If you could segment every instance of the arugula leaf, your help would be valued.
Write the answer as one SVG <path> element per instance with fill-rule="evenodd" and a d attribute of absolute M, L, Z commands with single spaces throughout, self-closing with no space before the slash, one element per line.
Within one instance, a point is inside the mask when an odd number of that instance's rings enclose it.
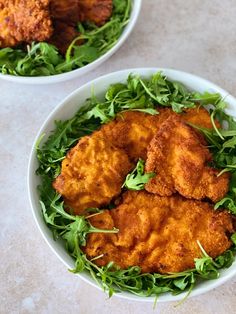
<path fill-rule="evenodd" d="M 157 174 L 153 173 L 145 173 L 144 175 L 144 168 L 145 162 L 141 159 L 138 160 L 136 167 L 131 173 L 126 176 L 126 179 L 122 187 L 124 187 L 130 190 L 140 190 L 144 189 L 145 184 L 152 178 Z"/>
<path fill-rule="evenodd" d="M 200 258 L 194 258 L 196 271 L 197 271 L 201 278 L 211 279 L 215 279 L 219 277 L 220 274 L 219 271 L 220 268 L 227 268 L 231 266 L 235 258 L 232 250 L 228 250 L 226 251 L 221 255 L 214 259 L 209 256 L 205 251 L 201 245 L 199 241 L 197 241 L 198 244 L 201 250 L 203 256 Z"/>
<path fill-rule="evenodd" d="M 86 244 L 86 238 L 87 234 L 92 233 L 116 233 L 120 230 L 114 228 L 111 230 L 99 229 L 92 226 L 84 216 L 75 216 L 75 221 L 71 223 L 67 226 L 66 231 L 67 232 L 63 233 L 62 238 L 66 240 L 67 246 L 69 251 L 73 252 L 75 248 L 75 238 L 78 238 L 79 245 L 81 246 L 85 246 Z"/>
<path fill-rule="evenodd" d="M 218 265 L 214 262 L 214 261 L 206 252 L 203 248 L 199 241 L 197 241 L 203 255 L 201 258 L 196 258 L 194 259 L 195 265 L 195 267 L 198 273 L 202 275 L 201 276 L 202 278 L 215 279 L 219 277 Z"/>
<path fill-rule="evenodd" d="M 228 196 L 224 197 L 221 201 L 217 202 L 214 207 L 216 209 L 223 208 L 227 208 L 232 214 L 236 215 L 236 204 L 235 195 L 231 196 L 230 194 L 232 193 L 229 193 Z"/>
<path fill-rule="evenodd" d="M 146 104 L 155 103 L 153 104 L 164 106 L 168 106 L 172 107 L 172 110 L 178 113 L 182 112 L 183 109 L 196 107 L 196 103 L 192 99 L 193 94 L 186 89 L 181 83 L 177 82 L 172 82 L 167 79 L 161 72 L 157 72 L 159 73 L 154 74 L 150 80 L 142 79 L 136 75 L 136 77 L 130 76 L 128 79 L 128 89 L 134 94 L 139 94 L 146 97 Z"/>
<path fill-rule="evenodd" d="M 236 233 L 234 233 L 231 237 L 231 239 L 235 246 L 236 246 Z"/>
<path fill-rule="evenodd" d="M 28 51 L 23 58 L 18 59 L 14 70 L 18 75 L 27 76 L 32 76 L 45 75 L 45 76 L 53 74 L 57 74 L 55 67 L 58 63 L 62 62 L 63 58 L 59 54 L 58 50 L 53 46 L 47 43 L 32 43 L 31 46 L 28 46 Z M 10 72 L 9 72 L 9 74 L 15 74 Z"/>
<path fill-rule="evenodd" d="M 218 93 L 212 93 L 206 92 L 202 93 L 194 92 L 192 98 L 193 101 L 200 103 L 203 105 L 216 104 L 220 102 L 222 98 L 220 94 Z"/>
<path fill-rule="evenodd" d="M 99 267 L 87 259 L 84 254 L 83 258 L 85 261 L 85 267 L 91 274 L 97 282 L 104 290 L 109 292 L 109 298 L 115 292 L 124 291 L 128 291 L 137 295 L 142 296 L 159 295 L 165 292 L 171 292 L 174 294 L 179 294 L 186 290 L 188 291 L 187 296 L 191 291 L 194 285 L 198 282 L 198 278 L 203 279 L 216 279 L 219 275 L 219 268 L 229 267 L 232 263 L 234 259 L 233 253 L 229 250 L 214 260 L 204 253 L 202 258 L 196 259 L 197 268 L 192 269 L 182 272 L 165 274 L 165 275 L 154 273 L 155 274 L 145 273 L 141 273 L 141 269 L 136 266 L 130 267 L 124 271 L 118 267 L 112 262 L 103 267 Z"/>
<path fill-rule="evenodd" d="M 197 95 L 188 91 L 183 85 L 178 82 L 170 82 L 160 71 L 152 76 L 150 80 L 144 79 L 138 76 L 128 75 L 127 84 L 122 83 L 115 84 L 110 86 L 105 95 L 105 99 L 99 100 L 94 97 L 90 99 L 90 110 L 87 110 L 81 117 L 82 120 L 96 119 L 100 120 L 100 123 L 106 123 L 115 118 L 116 114 L 122 111 L 130 110 L 134 110 L 150 114 L 158 114 L 157 106 L 166 106 L 171 107 L 175 112 L 180 113 L 186 109 L 195 107 L 196 105 L 205 104 L 216 99 L 219 100 L 219 94 L 213 94 L 211 98 L 209 94 Z M 91 107 L 91 103 L 95 105 Z"/>
<path fill-rule="evenodd" d="M 236 215 L 236 170 L 231 176 L 229 191 L 225 197 L 223 199 L 216 203 L 214 208 L 216 209 L 221 208 L 227 208 L 232 214 Z"/>
<path fill-rule="evenodd" d="M 124 90 L 126 90 L 126 85 L 121 83 L 116 83 L 118 84 L 114 84 L 109 87 L 105 95 L 105 99 L 109 101 L 112 101 L 116 97 L 118 93 Z"/>
<path fill-rule="evenodd" d="M 229 268 L 231 266 L 235 259 L 235 254 L 234 256 L 235 250 L 236 249 L 232 248 L 231 249 L 226 251 L 221 255 L 216 258 L 215 257 L 215 262 L 217 265 L 217 266 L 219 269 L 224 268 Z"/>
<path fill-rule="evenodd" d="M 58 238 L 60 237 L 65 241 L 65 245 L 68 251 L 76 260 L 74 272 L 82 271 L 85 267 L 84 262 L 82 258 L 82 252 L 80 247 L 86 245 L 86 238 L 87 234 L 92 233 L 116 233 L 120 230 L 114 228 L 111 230 L 94 228 L 88 220 L 89 217 L 81 216 L 75 216 L 68 213 L 64 211 L 64 203 L 61 199 L 61 196 L 55 192 L 54 198 L 52 199 L 47 198 L 45 203 L 42 201 L 40 202 L 42 207 L 44 220 L 48 226 L 54 230 L 54 238 Z M 102 212 L 97 213 L 92 215 L 97 215 Z"/>

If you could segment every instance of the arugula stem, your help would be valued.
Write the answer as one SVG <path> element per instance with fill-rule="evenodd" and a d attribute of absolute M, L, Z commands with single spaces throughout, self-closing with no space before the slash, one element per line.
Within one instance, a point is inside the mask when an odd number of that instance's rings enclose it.
<path fill-rule="evenodd" d="M 88 219 L 95 216 L 96 216 L 101 214 L 105 211 L 101 210 L 99 212 L 92 214 L 88 216 L 86 216 L 86 219 Z"/>
<path fill-rule="evenodd" d="M 114 227 L 112 230 L 102 229 L 98 229 L 94 227 L 90 224 L 90 228 L 88 232 L 89 233 L 118 233 L 119 231 L 120 230 Z"/>
<path fill-rule="evenodd" d="M 61 196 L 59 193 L 57 197 L 56 198 L 56 199 L 53 200 L 51 204 L 51 208 L 52 208 L 63 217 L 69 220 L 76 220 L 76 216 L 73 216 L 67 213 L 62 209 L 58 207 L 55 203 Z M 64 203 L 63 201 L 62 205 Z"/>
<path fill-rule="evenodd" d="M 195 285 L 196 284 L 192 283 L 189 288 L 189 289 L 185 295 L 184 298 L 179 301 L 174 307 L 176 308 L 178 306 L 182 305 L 184 303 L 191 293 Z"/>
<path fill-rule="evenodd" d="M 218 135 L 223 141 L 224 139 L 224 138 L 221 134 L 215 123 L 214 119 L 215 113 L 215 112 L 214 110 L 210 116 L 211 122 L 213 126 L 214 129 Z"/>
<path fill-rule="evenodd" d="M 89 260 L 91 261 L 91 262 L 103 257 L 104 255 L 105 254 L 100 254 L 100 255 L 95 257 Z"/>
<path fill-rule="evenodd" d="M 153 99 L 158 102 L 158 99 L 156 97 L 144 83 L 140 78 L 140 82 L 141 84 L 144 88 L 147 94 Z"/>
<path fill-rule="evenodd" d="M 225 168 L 221 170 L 217 175 L 217 177 L 219 177 L 224 173 L 229 172 L 232 170 L 228 168 Z"/>

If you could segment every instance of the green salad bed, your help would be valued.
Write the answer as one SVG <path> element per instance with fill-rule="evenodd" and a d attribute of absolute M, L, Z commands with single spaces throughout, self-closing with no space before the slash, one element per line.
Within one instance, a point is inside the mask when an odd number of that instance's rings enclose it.
<path fill-rule="evenodd" d="M 71 71 L 75 69 L 80 68 L 96 60 L 110 50 L 118 41 L 126 25 L 128 24 L 132 6 L 132 0 L 113 0 L 113 10 L 111 18 L 103 26 L 99 27 L 91 23 L 78 23 L 78 29 L 80 36 L 73 40 L 67 50 L 65 56 L 61 55 L 56 47 L 45 42 L 33 43 L 27 46 L 27 50 L 22 47 L 12 48 L 6 48 L 0 49 L 0 73 L 18 76 L 46 76 L 59 74 Z M 77 43 L 83 41 L 83 44 L 78 45 Z"/>
<path fill-rule="evenodd" d="M 52 231 L 55 240 L 63 239 L 67 252 L 75 259 L 75 266 L 72 272 L 77 273 L 84 271 L 89 272 L 92 278 L 111 296 L 113 292 L 126 291 L 139 296 L 157 296 L 168 291 L 175 295 L 187 290 L 189 294 L 199 280 L 218 279 L 220 269 L 230 267 L 234 260 L 234 255 L 236 247 L 236 234 L 231 235 L 233 246 L 223 254 L 215 259 L 209 257 L 199 242 L 203 257 L 195 259 L 195 268 L 179 273 L 171 273 L 164 275 L 157 273 L 141 273 L 140 267 L 134 266 L 124 270 L 118 268 L 112 261 L 104 267 L 99 267 L 89 260 L 80 248 L 86 244 L 86 235 L 95 232 L 118 232 L 118 230 L 100 230 L 93 227 L 87 218 L 95 213 L 99 214 L 103 210 L 95 208 L 89 208 L 87 216 L 74 216 L 65 211 L 62 197 L 52 187 L 52 181 L 59 175 L 61 168 L 61 163 L 67 152 L 82 136 L 90 134 L 103 124 L 112 120 L 119 111 L 136 110 L 153 115 L 158 114 L 158 107 L 171 107 L 173 111 L 180 113 L 187 108 L 193 108 L 197 106 L 210 105 L 210 113 L 213 126 L 212 130 L 199 128 L 205 136 L 209 144 L 213 157 L 214 166 L 222 170 L 221 173 L 227 171 L 231 172 L 230 190 L 226 197 L 215 205 L 215 210 L 226 209 L 236 216 L 236 122 L 224 112 L 228 105 L 219 94 L 189 92 L 181 83 L 169 81 L 162 73 L 158 72 L 149 79 L 143 79 L 137 76 L 130 75 L 125 84 L 118 83 L 110 86 L 104 94 L 104 98 L 98 100 L 94 95 L 80 108 L 75 116 L 68 120 L 55 122 L 55 129 L 43 144 L 37 143 L 37 156 L 39 163 L 37 173 L 41 178 L 41 183 L 39 187 L 40 201 L 45 222 Z M 122 189 L 141 190 L 152 174 L 144 175 L 144 162 L 140 159 L 135 170 L 127 176 Z M 215 117 L 225 127 L 218 129 L 214 122 Z"/>

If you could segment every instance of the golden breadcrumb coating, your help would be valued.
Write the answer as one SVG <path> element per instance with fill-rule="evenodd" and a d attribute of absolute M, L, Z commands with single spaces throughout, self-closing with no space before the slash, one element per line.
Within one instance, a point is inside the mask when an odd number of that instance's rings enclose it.
<path fill-rule="evenodd" d="M 158 108 L 159 115 L 152 115 L 136 111 L 129 111 L 118 114 L 115 120 L 103 126 L 101 130 L 108 139 L 117 146 L 126 150 L 129 157 L 135 162 L 140 158 L 146 161 L 147 155 L 147 148 L 150 142 L 160 128 L 162 123 L 168 119 L 171 116 L 181 117 L 185 122 L 190 122 L 199 126 L 207 128 L 212 128 L 212 125 L 209 114 L 205 108 L 199 108 L 189 109 L 180 114 L 174 113 L 171 108 Z"/>
<path fill-rule="evenodd" d="M 48 40 L 49 43 L 55 45 L 62 54 L 65 54 L 67 50 L 68 47 L 74 39 L 78 36 L 79 36 L 79 33 L 74 26 L 68 24 L 64 22 L 59 20 L 55 20 L 53 24 L 54 28 L 54 32 L 50 39 L 51 40 Z"/>
<path fill-rule="evenodd" d="M 100 207 L 108 205 L 114 198 L 120 194 L 122 185 L 128 172 L 131 170 L 132 166 L 125 152 L 121 149 L 117 148 L 104 138 L 101 132 L 97 131 L 90 136 L 86 136 L 81 139 L 76 146 L 69 151 L 65 159 L 63 160 L 61 173 L 56 179 L 53 184 L 54 188 L 63 196 L 66 205 L 74 209 L 74 214 L 79 214 L 87 208 L 94 207 Z"/>
<path fill-rule="evenodd" d="M 208 198 L 214 202 L 216 202 L 223 198 L 228 191 L 229 185 L 229 174 L 225 173 L 219 176 L 218 175 L 220 171 L 209 166 L 208 163 L 212 160 L 212 156 L 206 145 L 203 145 L 198 135 L 193 128 L 184 123 L 179 117 L 174 116 L 168 118 L 161 126 L 159 130 L 149 145 L 146 164 L 146 172 L 153 172 L 157 174 L 145 185 L 145 189 L 150 192 L 163 196 L 171 195 L 177 192 L 187 198 L 200 199 Z"/>
<path fill-rule="evenodd" d="M 96 228 L 110 229 L 114 227 L 119 229 L 118 234 L 105 234 L 98 233 L 90 234 L 87 238 L 87 243 L 84 249 L 87 256 L 91 259 L 101 255 L 103 256 L 92 261 L 101 267 L 112 261 L 123 269 L 133 266 L 140 266 L 143 272 L 156 272 L 161 273 L 176 272 L 180 272 L 194 267 L 194 258 L 199 258 L 203 255 L 197 243 L 197 239 L 209 255 L 214 258 L 221 254 L 233 244 L 229 238 L 234 231 L 232 217 L 227 211 L 215 211 L 212 205 L 205 202 L 193 200 L 187 200 L 180 196 L 162 197 L 148 193 L 144 191 L 137 192 L 129 191 L 124 194 L 117 207 L 113 209 L 100 214 L 91 218 L 90 221 Z"/>
<path fill-rule="evenodd" d="M 21 0 L 0 0 L 0 48 L 7 47 L 12 47 L 17 45 L 23 42 L 26 43 L 30 43 L 33 41 L 44 41 L 50 38 L 53 31 L 52 24 L 49 12 L 49 0 L 37 0 L 33 1 Z"/>
<path fill-rule="evenodd" d="M 50 3 L 50 8 L 51 16 L 53 19 L 61 21 L 66 23 L 70 25 L 75 25 L 79 20 L 79 1 L 77 0 L 51 0 Z"/>
<path fill-rule="evenodd" d="M 79 0 L 79 5 L 80 11 L 79 9 L 80 15 L 80 20 L 83 21 L 89 21 L 94 23 L 99 26 L 103 25 L 110 17 L 112 15 L 112 11 L 113 7 L 112 4 L 112 0 Z"/>

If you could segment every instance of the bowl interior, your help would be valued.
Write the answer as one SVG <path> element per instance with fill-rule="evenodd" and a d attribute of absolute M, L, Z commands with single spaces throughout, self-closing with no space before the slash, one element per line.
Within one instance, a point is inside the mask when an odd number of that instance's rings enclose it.
<path fill-rule="evenodd" d="M 46 84 L 62 82 L 68 80 L 81 76 L 89 72 L 99 66 L 115 53 L 123 44 L 130 34 L 134 27 L 137 21 L 141 8 L 142 0 L 132 0 L 132 9 L 129 22 L 125 28 L 118 41 L 109 51 L 99 58 L 91 63 L 81 68 L 68 72 L 60 74 L 48 76 L 30 77 L 17 76 L 0 74 L 0 79 L 2 79 L 19 83 L 28 84 Z"/>
<path fill-rule="evenodd" d="M 91 96 L 92 87 L 96 96 L 102 96 L 106 90 L 111 84 L 119 82 L 125 82 L 130 73 L 137 74 L 147 78 L 158 71 L 162 71 L 169 79 L 181 82 L 190 89 L 201 92 L 207 91 L 220 93 L 226 100 L 229 106 L 226 112 L 236 118 L 236 99 L 231 96 L 225 91 L 211 82 L 190 74 L 170 69 L 148 68 L 144 69 L 140 69 L 133 69 L 116 72 L 99 78 L 83 86 L 74 92 L 57 106 L 44 123 L 37 136 L 31 152 L 28 171 L 28 189 L 31 205 L 36 222 L 44 238 L 50 247 L 62 262 L 69 268 L 73 268 L 74 264 L 73 260 L 68 254 L 60 241 L 55 242 L 49 229 L 46 225 L 42 217 L 37 188 L 40 182 L 40 178 L 35 174 L 38 164 L 34 147 L 38 138 L 43 134 L 49 135 L 50 131 L 54 130 L 54 120 L 66 120 L 74 115 L 87 98 Z M 210 280 L 199 283 L 192 291 L 191 296 L 195 296 L 214 288 L 225 282 L 236 274 L 236 260 L 231 267 L 221 271 L 221 275 L 219 279 L 215 280 Z M 126 299 L 147 302 L 154 302 L 154 297 L 142 298 L 127 292 L 123 292 L 116 295 Z M 172 296 L 169 292 L 158 297 L 158 302 L 173 301 L 182 299 L 184 295 Z M 98 287 L 89 274 L 83 273 L 77 275 L 94 286 Z"/>

